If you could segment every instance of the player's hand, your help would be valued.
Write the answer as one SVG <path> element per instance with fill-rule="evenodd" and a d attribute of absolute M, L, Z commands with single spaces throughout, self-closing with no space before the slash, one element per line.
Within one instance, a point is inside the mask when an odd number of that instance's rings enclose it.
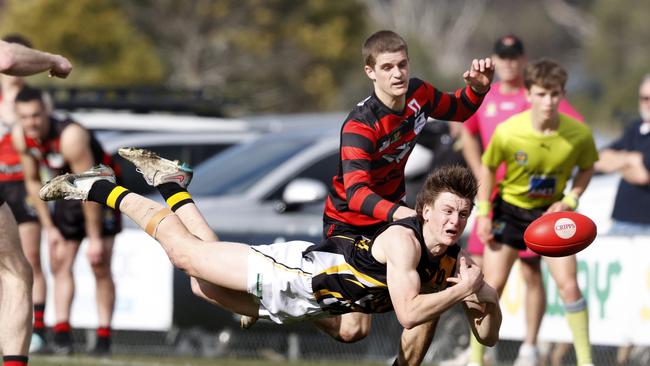
<path fill-rule="evenodd" d="M 65 244 L 65 239 L 58 229 L 54 226 L 53 226 L 46 228 L 46 236 L 49 249 L 50 249 L 51 252 L 54 246 Z"/>
<path fill-rule="evenodd" d="M 494 236 L 492 232 L 492 221 L 490 217 L 484 216 L 478 216 L 477 219 L 477 235 L 484 245 L 492 245 L 494 242 Z"/>
<path fill-rule="evenodd" d="M 70 61 L 64 57 L 59 55 L 54 55 L 54 63 L 52 67 L 49 72 L 49 77 L 54 77 L 65 78 L 69 75 L 72 70 L 72 65 Z"/>
<path fill-rule="evenodd" d="M 104 254 L 104 248 L 103 243 L 101 238 L 89 238 L 88 248 L 86 254 L 89 261 L 91 265 L 98 265 L 103 262 Z"/>
<path fill-rule="evenodd" d="M 459 260 L 459 269 L 456 277 L 451 277 L 447 278 L 447 281 L 463 287 L 467 293 L 466 297 L 478 291 L 483 284 L 483 274 L 480 268 L 476 265 L 468 265 L 464 256 L 461 256 Z"/>
<path fill-rule="evenodd" d="M 482 59 L 474 59 L 471 64 L 469 70 L 465 71 L 463 75 L 466 84 L 472 88 L 476 92 L 483 94 L 488 91 L 494 75 L 494 65 L 490 57 Z"/>

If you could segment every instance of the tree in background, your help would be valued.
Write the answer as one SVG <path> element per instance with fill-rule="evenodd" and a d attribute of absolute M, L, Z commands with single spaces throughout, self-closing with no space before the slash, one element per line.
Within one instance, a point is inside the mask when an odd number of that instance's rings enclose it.
<path fill-rule="evenodd" d="M 359 3 L 351 1 L 308 0 L 299 2 L 288 0 L 252 0 L 248 1 L 228 0 L 146 0 L 140 1 L 118 0 L 138 29 L 155 41 L 169 70 L 168 85 L 176 87 L 203 88 L 237 102 L 238 112 L 265 111 L 283 112 L 339 108 L 350 104 L 343 90 L 348 83 L 348 75 L 355 75 L 353 68 L 361 67 L 360 47 L 365 31 L 363 8 Z"/>
<path fill-rule="evenodd" d="M 69 84 L 74 85 L 94 86 L 155 84 L 162 81 L 163 71 L 159 56 L 150 41 L 132 27 L 121 8 L 110 0 L 83 0 L 67 1 L 45 0 L 13 0 L 4 2 L 0 22 L 0 34 L 20 33 L 32 39 L 36 47 L 47 49 L 60 53 L 71 59 L 76 68 L 69 78 Z"/>
<path fill-rule="evenodd" d="M 629 116 L 638 116 L 638 88 L 642 76 L 650 72 L 650 49 L 648 45 L 650 38 L 650 2 L 643 0 L 637 0 L 623 3 L 607 0 L 596 0 L 591 13 L 594 20 L 595 30 L 593 35 L 585 44 L 585 53 L 586 68 L 596 87 L 593 91 L 590 102 L 590 113 L 604 125 L 615 123 L 619 131 L 623 124 L 629 122 Z"/>

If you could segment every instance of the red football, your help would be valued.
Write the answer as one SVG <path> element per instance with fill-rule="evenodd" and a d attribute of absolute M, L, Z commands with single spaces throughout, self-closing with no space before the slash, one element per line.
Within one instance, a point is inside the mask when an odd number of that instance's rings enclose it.
<path fill-rule="evenodd" d="M 596 237 L 597 233 L 597 228 L 594 222 L 588 217 L 576 212 L 567 211 L 546 214 L 533 221 L 527 228 L 524 234 L 524 240 L 527 246 L 533 251 L 543 256 L 556 257 L 568 256 L 576 253 L 582 250 L 592 243 Z"/>

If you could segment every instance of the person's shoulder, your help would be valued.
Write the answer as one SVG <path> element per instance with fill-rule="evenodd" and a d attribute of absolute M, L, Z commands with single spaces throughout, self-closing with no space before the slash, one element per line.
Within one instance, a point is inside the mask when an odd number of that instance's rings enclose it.
<path fill-rule="evenodd" d="M 522 124 L 526 123 L 530 123 L 531 120 L 530 115 L 530 110 L 525 110 L 527 111 L 520 112 L 513 115 L 508 118 L 503 122 L 497 125 L 495 129 L 495 134 L 498 130 L 501 133 L 511 133 L 517 131 L 522 131 Z"/>
<path fill-rule="evenodd" d="M 344 121 L 344 125 L 352 122 L 356 122 L 368 125 L 373 126 L 377 119 L 377 115 L 376 111 L 378 107 L 377 99 L 374 94 L 369 96 L 360 102 L 355 105 Z"/>
<path fill-rule="evenodd" d="M 577 132 L 585 134 L 591 134 L 591 127 L 572 116 L 568 114 L 560 112 L 559 115 L 560 121 L 562 128 L 565 128 L 577 131 Z"/>

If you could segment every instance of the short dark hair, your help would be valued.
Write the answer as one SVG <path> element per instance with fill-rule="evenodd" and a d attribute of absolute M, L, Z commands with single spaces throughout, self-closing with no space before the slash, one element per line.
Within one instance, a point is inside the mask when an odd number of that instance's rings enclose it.
<path fill-rule="evenodd" d="M 527 65 L 524 71 L 524 81 L 526 89 L 529 90 L 534 85 L 549 89 L 559 86 L 564 90 L 568 75 L 565 69 L 558 63 L 549 59 L 541 59 Z"/>
<path fill-rule="evenodd" d="M 38 101 L 44 104 L 43 92 L 39 89 L 28 86 L 24 86 L 18 93 L 15 98 L 15 103 L 21 102 L 25 102 Z"/>
<path fill-rule="evenodd" d="M 478 191 L 478 184 L 476 179 L 470 169 L 459 165 L 449 165 L 435 169 L 427 178 L 416 199 L 416 210 L 418 217 L 422 218 L 422 212 L 425 204 L 432 205 L 441 193 L 448 192 L 469 200 L 473 203 Z"/>
<path fill-rule="evenodd" d="M 32 48 L 32 43 L 25 37 L 19 34 L 13 33 L 15 34 L 10 34 L 6 35 L 1 39 L 4 41 L 10 43 L 14 43 L 22 45 L 26 47 Z"/>
<path fill-rule="evenodd" d="M 365 65 L 372 67 L 375 66 L 377 55 L 381 53 L 405 51 L 408 57 L 408 48 L 406 43 L 403 38 L 393 31 L 387 30 L 382 30 L 373 34 L 365 40 L 362 49 L 362 54 Z"/>

